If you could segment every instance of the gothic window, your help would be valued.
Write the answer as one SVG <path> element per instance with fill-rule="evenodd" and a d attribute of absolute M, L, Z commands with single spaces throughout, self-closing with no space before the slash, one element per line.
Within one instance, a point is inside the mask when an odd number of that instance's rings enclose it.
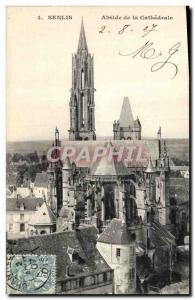
<path fill-rule="evenodd" d="M 85 86 L 85 75 L 83 70 L 82 68 L 81 75 L 81 88 L 83 89 Z"/>
<path fill-rule="evenodd" d="M 82 93 L 81 98 L 81 117 L 82 125 L 84 125 L 84 96 Z"/>
<path fill-rule="evenodd" d="M 74 105 L 77 106 L 77 98 L 75 94 L 74 97 Z"/>

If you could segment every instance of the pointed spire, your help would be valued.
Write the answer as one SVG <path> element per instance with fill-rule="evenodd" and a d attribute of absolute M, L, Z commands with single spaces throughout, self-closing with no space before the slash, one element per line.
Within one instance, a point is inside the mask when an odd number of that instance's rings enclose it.
<path fill-rule="evenodd" d="M 72 165 L 71 165 L 69 157 L 67 156 L 65 160 L 63 165 L 63 169 L 68 170 L 72 170 Z"/>
<path fill-rule="evenodd" d="M 123 103 L 121 111 L 119 120 L 120 124 L 120 127 L 126 127 L 133 126 L 134 120 L 130 104 L 129 99 L 128 97 L 124 97 Z"/>
<path fill-rule="evenodd" d="M 88 50 L 86 39 L 84 25 L 83 20 L 83 16 L 82 18 L 81 27 L 79 40 L 78 47 L 78 51 L 76 52 L 79 52 L 83 50 L 89 51 Z"/>
<path fill-rule="evenodd" d="M 147 173 L 154 173 L 155 171 L 155 170 L 152 163 L 151 157 L 150 156 L 147 167 L 144 172 Z"/>

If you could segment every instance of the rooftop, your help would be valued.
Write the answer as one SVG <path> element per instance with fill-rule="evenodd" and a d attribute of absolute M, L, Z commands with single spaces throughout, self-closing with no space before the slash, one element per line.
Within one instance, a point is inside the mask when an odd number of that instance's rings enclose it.
<path fill-rule="evenodd" d="M 125 223 L 121 222 L 123 221 L 119 219 L 112 219 L 111 223 L 105 229 L 99 237 L 97 242 L 121 245 L 124 244 L 131 244 L 129 243 L 133 240 L 131 236 L 130 232 L 127 228 Z"/>
<path fill-rule="evenodd" d="M 56 233 L 45 235 L 40 235 L 34 236 L 27 238 L 20 239 L 16 241 L 10 240 L 7 241 L 7 254 L 26 254 L 31 253 L 39 255 L 52 254 L 56 255 L 57 265 L 57 281 L 63 280 L 69 277 L 66 272 L 68 265 L 70 269 L 71 276 L 78 277 L 84 276 L 90 274 L 98 273 L 106 271 L 111 270 L 111 269 L 107 264 L 98 251 L 95 246 L 96 245 L 97 229 L 93 226 L 83 228 L 78 231 L 71 231 Z M 79 260 L 72 264 L 68 253 L 70 248 L 74 249 L 77 252 Z"/>
<path fill-rule="evenodd" d="M 42 205 L 36 212 L 32 217 L 30 221 L 30 224 L 33 225 L 52 225 L 56 223 L 56 218 L 54 214 L 48 205 L 44 202 Z"/>
<path fill-rule="evenodd" d="M 39 208 L 43 203 L 45 201 L 41 198 L 32 198 L 26 197 L 28 198 L 7 198 L 6 201 L 6 211 L 20 211 L 21 206 L 25 207 L 24 208 L 24 212 L 25 210 L 32 211 L 36 211 L 38 206 Z"/>

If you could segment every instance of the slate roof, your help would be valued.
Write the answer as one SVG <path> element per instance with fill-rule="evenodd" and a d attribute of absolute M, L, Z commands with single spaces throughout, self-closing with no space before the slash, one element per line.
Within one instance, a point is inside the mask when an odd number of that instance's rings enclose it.
<path fill-rule="evenodd" d="M 121 222 L 123 221 L 119 219 L 112 219 L 111 223 L 105 229 L 99 237 L 97 241 L 102 243 L 115 244 L 121 245 L 124 244 L 129 244 L 132 240 L 130 232 L 127 228 L 125 223 Z"/>
<path fill-rule="evenodd" d="M 9 211 L 20 211 L 20 206 L 23 205 L 24 205 L 24 210 L 34 211 L 38 208 L 37 207 L 42 205 L 44 201 L 42 198 L 7 198 L 6 201 L 6 210 Z"/>
<path fill-rule="evenodd" d="M 133 126 L 134 124 L 134 120 L 130 104 L 129 99 L 128 97 L 124 97 L 123 103 L 121 111 L 119 120 L 120 124 L 120 127 L 126 127 Z"/>
<path fill-rule="evenodd" d="M 68 277 L 66 273 L 67 266 L 69 266 L 71 275 L 75 278 L 84 276 L 90 274 L 98 273 L 106 271 L 111 270 L 111 269 L 104 260 L 95 246 L 96 242 L 97 231 L 95 227 L 93 226 L 89 227 L 83 228 L 78 231 L 61 232 L 45 235 L 41 235 L 33 236 L 25 239 L 18 239 L 17 241 L 9 240 L 7 242 L 7 254 L 28 254 L 28 253 L 40 255 L 48 254 L 55 254 L 57 262 L 57 281 L 65 280 Z M 71 263 L 70 258 L 68 252 L 68 248 L 74 248 L 78 255 L 81 259 L 81 263 L 77 262 Z"/>
<path fill-rule="evenodd" d="M 170 178 L 169 183 L 169 191 L 170 197 L 176 197 L 177 201 L 177 204 L 182 204 L 188 202 L 189 202 L 189 179 L 185 178 Z"/>
<path fill-rule="evenodd" d="M 48 177 L 46 172 L 40 172 L 42 173 L 37 173 L 35 179 L 34 186 L 36 187 L 40 187 L 47 188 L 48 186 Z"/>

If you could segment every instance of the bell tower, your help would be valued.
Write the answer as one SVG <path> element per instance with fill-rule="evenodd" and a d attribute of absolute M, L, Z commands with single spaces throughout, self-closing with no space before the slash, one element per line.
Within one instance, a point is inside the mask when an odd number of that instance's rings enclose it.
<path fill-rule="evenodd" d="M 83 21 L 82 19 L 79 41 L 78 46 L 77 53 L 72 56 L 72 84 L 70 101 L 69 105 L 70 109 L 70 119 L 69 140 L 95 140 L 96 138 L 95 132 L 94 103 L 94 64 L 93 57 L 88 51 Z"/>

